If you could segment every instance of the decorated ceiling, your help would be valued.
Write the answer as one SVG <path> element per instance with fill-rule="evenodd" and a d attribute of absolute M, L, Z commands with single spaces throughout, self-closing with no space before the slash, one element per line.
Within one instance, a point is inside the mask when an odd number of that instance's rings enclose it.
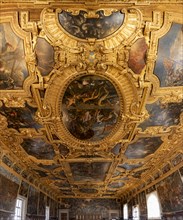
<path fill-rule="evenodd" d="M 157 5 L 152 1 L 147 2 L 131 1 L 107 4 L 101 6 L 98 2 L 82 3 L 74 5 L 55 1 L 47 1 L 47 6 L 40 1 L 24 1 L 24 7 L 19 3 L 2 1 L 0 11 L 0 145 L 0 152 L 1 164 L 35 186 L 59 199 L 64 198 L 120 198 L 145 187 L 157 178 L 165 173 L 164 168 L 168 166 L 167 172 L 173 170 L 182 156 L 183 118 L 183 24 L 182 13 L 180 9 L 181 1 L 170 8 L 166 2 Z"/>

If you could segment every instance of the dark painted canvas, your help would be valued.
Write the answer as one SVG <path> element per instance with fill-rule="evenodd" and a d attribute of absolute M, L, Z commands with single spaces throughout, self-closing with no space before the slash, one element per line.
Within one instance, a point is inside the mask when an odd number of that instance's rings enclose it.
<path fill-rule="evenodd" d="M 42 168 L 48 171 L 52 171 L 57 168 L 61 166 L 59 165 L 54 164 L 50 165 L 46 165 L 40 164 L 38 165 L 41 169 Z"/>
<path fill-rule="evenodd" d="M 54 51 L 52 46 L 44 39 L 39 37 L 36 44 L 35 51 L 37 59 L 37 65 L 38 69 L 44 77 L 50 73 L 54 66 Z"/>
<path fill-rule="evenodd" d="M 28 73 L 25 61 L 24 47 L 23 40 L 16 35 L 13 31 L 9 23 L 2 23 L 4 24 L 0 24 L 0 34 L 1 32 L 0 39 L 0 90 L 9 89 L 22 89 L 23 83 L 26 78 L 28 75 Z"/>
<path fill-rule="evenodd" d="M 2 158 L 3 163 L 4 163 L 9 167 L 11 167 L 13 165 L 13 161 L 10 160 L 9 157 L 8 158 L 5 154 Z"/>
<path fill-rule="evenodd" d="M 66 180 L 64 181 L 54 182 L 55 186 L 59 187 L 60 188 L 69 188 L 71 186 L 69 182 Z"/>
<path fill-rule="evenodd" d="M 9 108 L 4 105 L 3 104 L 0 108 L 0 114 L 6 117 L 8 122 L 8 126 L 9 128 L 13 128 L 19 131 L 19 129 L 24 128 L 35 128 L 36 130 L 42 127 L 42 126 L 35 121 L 34 117 L 37 110 L 37 108 L 34 108 L 26 104 L 24 108 Z"/>
<path fill-rule="evenodd" d="M 149 169 L 143 169 L 138 171 L 137 171 L 132 174 L 132 177 L 140 179 L 142 174 Z"/>
<path fill-rule="evenodd" d="M 36 169 L 33 170 L 37 173 L 35 174 L 37 174 L 41 177 L 43 177 L 43 178 L 48 176 L 48 173 L 44 171 Z"/>
<path fill-rule="evenodd" d="M 16 197 L 17 199 L 19 185 L 17 183 L 13 182 L 2 175 L 0 173 L 0 210 L 6 210 L 4 211 L 14 212 L 16 203 Z M 5 186 L 7 187 L 4 187 Z"/>
<path fill-rule="evenodd" d="M 73 190 L 65 189 L 60 189 L 61 195 L 72 196 L 70 197 L 75 196 L 75 194 L 71 191 Z"/>
<path fill-rule="evenodd" d="M 121 181 L 116 181 L 111 183 L 107 186 L 110 188 L 122 188 L 125 184 Z"/>
<path fill-rule="evenodd" d="M 38 213 L 39 215 L 43 215 L 44 217 L 45 213 L 46 203 L 47 202 L 46 199 L 47 201 L 47 196 L 41 192 L 40 192 L 39 196 L 39 200 Z"/>
<path fill-rule="evenodd" d="M 23 143 L 21 145 L 26 152 L 30 155 L 36 157 L 38 159 L 45 159 L 52 160 L 55 155 L 53 148 L 53 146 L 47 142 L 46 142 L 44 138 L 35 138 L 31 139 L 24 139 Z"/>
<path fill-rule="evenodd" d="M 163 213 L 164 212 L 171 212 L 182 211 L 183 209 L 183 184 L 180 175 L 178 171 L 177 171 L 162 181 L 158 184 L 157 189 L 161 205 Z"/>
<path fill-rule="evenodd" d="M 73 177 L 75 181 L 103 181 L 109 168 L 111 163 L 107 162 L 95 162 L 91 163 L 81 162 L 77 162 L 73 163 L 70 163 L 70 165 Z"/>
<path fill-rule="evenodd" d="M 133 170 L 142 166 L 144 164 L 140 163 L 136 164 L 132 164 L 124 163 L 125 164 L 121 164 L 117 167 L 123 168 L 127 170 Z"/>
<path fill-rule="evenodd" d="M 80 77 L 72 82 L 67 88 L 64 96 L 62 102 L 62 120 L 64 124 L 73 136 L 77 138 L 82 140 L 99 141 L 101 140 L 111 133 L 112 130 L 115 126 L 118 120 L 120 109 L 119 98 L 115 88 L 112 83 L 108 80 L 102 77 L 98 76 L 89 75 Z"/>
<path fill-rule="evenodd" d="M 139 74 L 140 74 L 142 70 L 145 67 L 146 63 L 146 53 L 148 48 L 146 42 L 145 43 L 145 38 L 141 38 L 137 40 L 131 47 L 129 55 L 128 66 L 132 69 L 134 73 Z"/>
<path fill-rule="evenodd" d="M 163 126 L 167 127 L 172 125 L 176 125 L 180 123 L 180 115 L 183 111 L 183 101 L 179 103 L 173 103 L 163 104 L 159 101 L 154 102 L 156 103 L 146 105 L 146 108 L 149 114 L 150 115 L 148 119 L 147 119 L 142 123 L 141 123 L 139 127 L 141 127 L 144 131 L 147 127 L 154 126 Z"/>
<path fill-rule="evenodd" d="M 175 166 L 182 162 L 183 160 L 183 153 L 178 153 L 180 154 L 176 155 L 177 156 L 173 158 L 172 161 L 173 165 Z"/>
<path fill-rule="evenodd" d="M 77 15 L 73 15 L 69 12 L 63 11 L 59 14 L 59 21 L 61 25 L 67 32 L 76 37 L 83 39 L 92 38 L 101 39 L 106 37 L 114 33 L 118 30 L 121 25 L 123 24 L 124 16 L 120 11 L 112 13 L 111 15 L 107 16 L 105 16 L 103 11 L 101 10 L 97 12 L 98 18 L 87 18 L 87 16 L 86 12 L 82 11 Z"/>
<path fill-rule="evenodd" d="M 81 188 L 79 191 L 82 193 L 90 194 L 94 194 L 98 192 L 96 189 L 90 188 Z"/>
<path fill-rule="evenodd" d="M 129 159 L 134 159 L 143 158 L 149 155 L 154 153 L 160 146 L 163 143 L 160 137 L 142 137 L 144 138 L 140 138 L 135 142 L 133 143 L 128 146 L 126 151 L 125 152 L 125 156 Z"/>
<path fill-rule="evenodd" d="M 14 182 L 18 185 L 20 185 L 20 179 L 16 176 L 11 173 L 1 166 L 0 167 L 0 174 L 9 180 L 12 180 L 10 181 Z"/>
<path fill-rule="evenodd" d="M 51 199 L 50 204 L 50 216 L 55 217 L 56 217 L 56 202 L 55 201 Z"/>
<path fill-rule="evenodd" d="M 22 180 L 21 185 L 19 190 L 19 194 L 22 196 L 27 198 L 28 195 L 29 185 L 27 182 L 23 181 Z"/>
<path fill-rule="evenodd" d="M 183 52 L 182 48 L 183 32 L 183 27 L 181 24 L 173 23 L 168 33 L 159 40 L 158 51 L 158 55 L 155 67 L 154 74 L 156 74 L 160 81 L 161 88 L 162 87 L 179 86 L 183 86 Z"/>
<path fill-rule="evenodd" d="M 59 144 L 58 146 L 59 150 L 61 156 L 65 157 L 69 154 L 69 150 L 67 146 L 63 144 Z"/>
<path fill-rule="evenodd" d="M 121 143 L 118 143 L 118 145 L 117 143 L 111 151 L 114 155 L 118 155 L 120 151 L 121 147 Z"/>
<path fill-rule="evenodd" d="M 182 166 L 179 170 L 182 177 L 183 179 L 183 168 Z"/>
<path fill-rule="evenodd" d="M 128 217 L 129 219 L 133 219 L 132 207 L 133 205 L 133 200 L 130 200 L 128 203 Z"/>
<path fill-rule="evenodd" d="M 30 186 L 29 191 L 28 197 L 27 212 L 30 216 L 30 214 L 34 214 L 36 215 L 38 211 L 38 205 L 39 191 L 34 188 L 35 187 Z"/>
<path fill-rule="evenodd" d="M 140 193 L 139 193 L 138 197 L 140 212 L 140 216 L 143 217 L 147 217 L 147 208 L 146 199 L 146 195 L 144 191 Z"/>

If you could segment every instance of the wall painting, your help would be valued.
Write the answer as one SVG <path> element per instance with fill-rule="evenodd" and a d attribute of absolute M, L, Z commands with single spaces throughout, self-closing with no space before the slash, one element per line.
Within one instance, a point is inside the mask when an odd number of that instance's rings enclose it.
<path fill-rule="evenodd" d="M 2 175 L 0 173 L 0 210 L 3 210 L 8 211 L 13 213 L 15 209 L 15 206 L 18 193 L 19 185 L 17 183 L 13 182 Z"/>
<path fill-rule="evenodd" d="M 27 213 L 30 215 L 37 215 L 38 209 L 38 205 L 39 191 L 34 188 L 35 187 L 30 186 L 29 191 L 28 200 L 27 209 Z"/>
<path fill-rule="evenodd" d="M 176 172 L 166 178 L 157 185 L 157 189 L 161 205 L 162 209 L 163 213 L 170 212 L 183 211 L 183 184 L 180 175 L 178 171 L 176 171 Z"/>
<path fill-rule="evenodd" d="M 27 182 L 22 181 L 21 184 L 19 191 L 19 194 L 22 196 L 27 198 L 28 195 L 29 185 Z"/>

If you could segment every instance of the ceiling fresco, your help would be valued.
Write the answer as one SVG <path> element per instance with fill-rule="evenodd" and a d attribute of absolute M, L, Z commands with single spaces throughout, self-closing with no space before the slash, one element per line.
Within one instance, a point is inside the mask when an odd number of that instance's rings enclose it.
<path fill-rule="evenodd" d="M 0 108 L 0 112 L 2 116 L 4 116 L 9 120 L 7 120 L 9 129 L 10 128 L 13 128 L 17 130 L 18 131 L 20 131 L 21 128 L 33 128 L 37 130 L 43 126 L 37 122 L 35 119 L 35 114 L 37 110 L 37 108 L 32 107 L 26 103 L 25 102 L 25 106 L 21 108 L 13 107 L 7 107 L 5 103 L 3 102 Z"/>
<path fill-rule="evenodd" d="M 53 68 L 55 63 L 54 62 L 54 50 L 52 46 L 46 41 L 46 39 L 39 37 L 36 42 L 35 51 L 37 62 L 38 70 L 40 71 L 41 75 L 45 76 L 49 74 Z"/>
<path fill-rule="evenodd" d="M 24 80 L 25 80 L 28 75 L 28 72 L 25 59 L 23 40 L 18 36 L 13 31 L 10 24 L 8 23 L 2 23 L 4 24 L 0 24 L 0 32 L 1 30 L 0 40 L 1 44 L 0 45 L 0 88 L 1 90 L 14 89 L 22 89 Z"/>
<path fill-rule="evenodd" d="M 38 159 L 53 159 L 54 155 L 55 155 L 54 152 L 52 145 L 51 146 L 48 142 L 47 144 L 44 139 L 40 138 L 37 138 L 33 139 L 24 139 L 23 143 L 21 145 L 26 152 L 30 155 L 36 157 Z"/>
<path fill-rule="evenodd" d="M 162 141 L 160 137 L 147 137 L 143 138 L 139 138 L 135 143 L 129 144 L 125 153 L 125 156 L 130 159 L 134 159 L 143 158 L 153 153 L 159 148 L 162 143 Z"/>
<path fill-rule="evenodd" d="M 171 102 L 169 103 L 162 103 L 159 101 L 157 101 L 152 104 L 147 104 L 146 108 L 148 112 L 149 116 L 149 118 L 147 119 L 142 123 L 138 126 L 141 127 L 144 131 L 147 127 L 154 126 L 161 126 L 168 127 L 174 125 L 176 125 L 180 123 L 180 116 L 183 111 L 183 101 L 178 103 Z"/>
<path fill-rule="evenodd" d="M 113 13 L 107 16 L 106 16 L 104 11 L 102 10 L 97 11 L 94 15 L 95 16 L 89 14 L 85 11 L 80 10 L 77 15 L 64 11 L 63 11 L 58 15 L 59 17 L 59 21 L 61 25 L 67 32 L 76 37 L 83 39 L 91 38 L 102 39 L 116 32 L 123 23 L 124 19 L 124 14 L 119 11 Z"/>
<path fill-rule="evenodd" d="M 103 181 L 107 172 L 108 172 L 109 168 L 109 167 L 111 163 L 107 162 L 102 162 L 84 163 L 80 163 L 82 162 L 77 163 L 75 162 L 70 164 L 71 168 L 71 171 L 73 175 L 75 181 Z"/>
<path fill-rule="evenodd" d="M 167 6 L 157 7 L 155 3 L 146 10 L 143 5 L 115 3 L 105 7 L 98 5 L 88 7 L 84 4 L 78 4 L 74 8 L 66 4 L 62 7 L 59 3 L 55 6 L 54 1 L 46 6 L 39 3 L 39 11 L 30 1 L 26 9 L 18 10 L 17 5 L 11 4 L 14 9 L 10 11 L 2 5 L 0 9 L 0 143 L 0 158 L 4 167 L 15 172 L 22 177 L 25 182 L 20 189 L 21 195 L 27 195 L 27 181 L 59 200 L 77 198 L 105 198 L 109 199 L 124 198 L 128 195 L 139 192 L 154 180 L 162 177 L 173 170 L 182 163 L 183 109 L 183 52 L 182 43 L 183 37 L 182 14 L 179 10 L 175 13 L 174 5 L 168 12 Z M 162 181 L 159 186 L 159 190 L 163 189 L 165 185 L 174 183 Z M 37 198 L 37 192 L 31 190 L 31 201 Z"/>
<path fill-rule="evenodd" d="M 77 138 L 82 140 L 97 141 L 102 139 L 106 137 L 111 131 L 115 126 L 118 120 L 119 115 L 120 111 L 120 103 L 118 95 L 112 83 L 104 78 L 98 76 L 92 75 L 87 76 L 83 76 L 76 79 L 69 85 L 65 92 L 62 102 L 62 120 L 64 124 L 73 136 Z"/>
<path fill-rule="evenodd" d="M 168 33 L 160 39 L 158 47 L 158 54 L 154 72 L 158 77 L 159 78 L 161 87 L 178 86 L 183 86 L 183 73 L 183 45 L 182 41 L 183 37 L 183 26 L 182 24 L 172 23 L 172 25 Z"/>

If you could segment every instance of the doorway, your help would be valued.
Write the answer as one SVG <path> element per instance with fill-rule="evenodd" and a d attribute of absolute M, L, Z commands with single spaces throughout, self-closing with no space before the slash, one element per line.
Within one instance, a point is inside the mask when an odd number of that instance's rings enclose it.
<path fill-rule="evenodd" d="M 61 209 L 63 210 L 59 210 L 59 220 L 69 220 L 69 210 L 67 209 Z"/>

